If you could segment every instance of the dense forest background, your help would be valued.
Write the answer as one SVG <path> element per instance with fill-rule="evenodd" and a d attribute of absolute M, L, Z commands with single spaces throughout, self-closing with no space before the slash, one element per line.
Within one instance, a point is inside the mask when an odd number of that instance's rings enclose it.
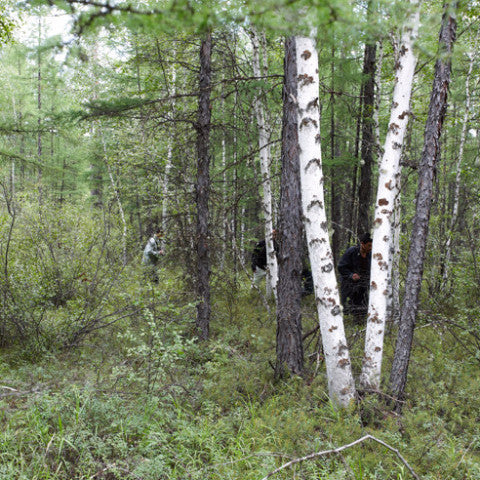
<path fill-rule="evenodd" d="M 479 154 L 480 60 L 478 56 L 480 6 L 476 0 L 447 4 L 433 0 L 420 5 L 420 28 L 414 46 L 417 59 L 407 131 L 402 150 L 397 253 L 392 259 L 395 285 L 387 323 L 380 390 L 357 390 L 354 401 L 343 409 L 329 396 L 315 295 L 301 298 L 302 372 L 279 373 L 277 304 L 262 285 L 252 288 L 251 254 L 254 244 L 265 235 L 264 177 L 260 164 L 258 104 L 262 106 L 270 158 L 269 171 L 274 225 L 282 225 L 285 120 L 284 73 L 286 39 L 296 36 L 314 36 L 318 53 L 320 134 L 329 240 L 335 262 L 363 231 L 374 231 L 374 212 L 380 161 L 388 129 L 397 68 L 402 52 L 400 36 L 415 2 L 388 1 L 324 2 L 287 1 L 241 2 L 51 0 L 43 2 L 3 2 L 0 8 L 0 170 L 0 479 L 245 479 L 280 478 L 323 479 L 480 479 L 479 376 L 480 347 Z M 438 44 L 442 19 L 449 15 L 457 21 L 447 108 L 437 154 L 425 261 L 405 394 L 394 399 L 388 386 L 402 313 L 425 134 L 437 61 L 447 59 Z M 143 247 L 158 226 L 165 232 L 158 284 L 146 280 L 141 263 Z M 362 368 L 365 328 L 343 318 L 354 378 Z M 198 276 L 203 253 L 199 243 L 208 250 L 208 274 Z M 329 452 L 296 462 L 273 475 L 274 469 L 314 452 Z M 211 60 L 205 71 L 206 42 L 211 46 Z M 202 93 L 210 94 L 202 117 Z M 199 186 L 206 179 L 207 198 Z M 307 245 L 301 255 L 308 264 Z"/>

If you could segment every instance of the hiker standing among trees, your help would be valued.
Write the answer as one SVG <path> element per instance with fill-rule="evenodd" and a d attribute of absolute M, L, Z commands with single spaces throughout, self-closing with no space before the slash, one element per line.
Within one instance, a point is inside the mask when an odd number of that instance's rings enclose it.
<path fill-rule="evenodd" d="M 367 313 L 368 305 L 371 261 L 372 239 L 369 233 L 365 233 L 359 237 L 360 243 L 347 249 L 341 258 L 337 267 L 341 277 L 341 302 L 344 308 L 344 313 L 353 315 L 355 323 L 362 323 Z"/>
<path fill-rule="evenodd" d="M 257 242 L 252 253 L 252 261 L 251 265 L 254 276 L 253 279 L 253 284 L 258 285 L 262 278 L 266 276 L 267 268 L 267 260 L 266 241 L 267 240 L 263 239 Z M 274 246 L 275 253 L 278 251 L 278 245 L 276 241 L 277 235 L 277 230 L 272 230 L 272 235 Z"/>
<path fill-rule="evenodd" d="M 142 263 L 145 267 L 145 273 L 147 278 L 157 284 L 159 280 L 157 270 L 157 266 L 160 256 L 164 255 L 164 251 L 161 247 L 161 240 L 163 237 L 163 233 L 161 229 L 157 229 L 153 235 L 149 239 L 144 249 L 142 259 Z"/>

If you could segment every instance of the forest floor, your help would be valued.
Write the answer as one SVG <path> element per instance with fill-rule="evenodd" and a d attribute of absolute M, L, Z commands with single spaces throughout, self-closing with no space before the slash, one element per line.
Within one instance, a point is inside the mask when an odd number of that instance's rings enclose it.
<path fill-rule="evenodd" d="M 274 381 L 272 366 L 275 360 L 275 318 L 268 312 L 258 292 L 250 290 L 248 286 L 220 282 L 215 286 L 210 341 L 200 345 L 193 340 L 195 306 L 185 301 L 187 289 L 165 273 L 158 286 L 135 292 L 143 295 L 142 313 L 91 334 L 78 348 L 36 352 L 20 346 L 0 349 L 0 480 L 29 479 L 129 479 L 156 480 L 165 479 L 260 480 L 281 465 L 299 457 L 348 444 L 368 434 L 396 449 L 415 473 L 421 479 L 480 479 L 480 400 L 479 351 L 472 335 L 454 329 L 434 316 L 420 315 L 409 373 L 408 396 L 401 416 L 392 413 L 384 398 L 373 395 L 365 397 L 346 411 L 337 411 L 328 400 L 324 365 L 318 351 L 318 332 L 305 338 L 305 376 Z M 271 476 L 275 479 L 401 479 L 414 478 L 404 462 L 392 451 L 374 441 L 366 441 L 334 454 L 299 462 Z M 364 329 L 346 323 L 355 375 L 358 375 L 362 356 Z M 317 324 L 313 300 L 307 297 L 303 302 L 303 331 L 310 332 Z M 395 334 L 395 327 L 386 336 L 385 376 L 387 380 Z"/>

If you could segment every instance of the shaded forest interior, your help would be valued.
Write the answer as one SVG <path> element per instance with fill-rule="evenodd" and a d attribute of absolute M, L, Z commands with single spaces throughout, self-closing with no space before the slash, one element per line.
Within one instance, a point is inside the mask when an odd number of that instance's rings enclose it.
<path fill-rule="evenodd" d="M 0 169 L 0 479 L 290 479 L 480 479 L 479 372 L 480 350 L 480 216 L 479 41 L 479 2 L 334 1 L 328 4 L 297 1 L 228 2 L 48 0 L 4 1 L 0 7 L 1 70 Z M 373 236 L 370 298 L 361 322 L 342 307 L 338 262 L 345 251 L 367 231 Z M 251 270 L 253 249 L 264 240 L 265 276 Z M 161 252 L 153 267 L 141 262 L 149 238 Z M 313 287 L 305 289 L 305 271 Z"/>

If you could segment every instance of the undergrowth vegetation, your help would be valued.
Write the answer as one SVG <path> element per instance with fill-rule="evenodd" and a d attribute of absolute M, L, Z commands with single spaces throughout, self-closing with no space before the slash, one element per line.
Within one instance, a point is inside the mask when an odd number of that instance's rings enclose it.
<path fill-rule="evenodd" d="M 64 209 L 60 222 L 53 207 L 24 209 L 20 218 L 4 216 L 1 280 L 0 447 L 0 476 L 1 480 L 173 479 L 223 479 L 261 480 L 282 464 L 310 453 L 334 449 L 370 434 L 398 451 L 421 479 L 480 479 L 480 397 L 478 325 L 474 302 L 468 300 L 443 314 L 433 303 L 421 313 L 409 373 L 408 395 L 402 416 L 392 413 L 387 396 L 366 395 L 347 411 L 337 411 L 328 400 L 324 362 L 319 348 L 316 313 L 312 298 L 303 298 L 305 376 L 274 381 L 276 321 L 272 310 L 243 274 L 236 279 L 226 271 L 215 273 L 210 342 L 195 342 L 195 309 L 189 277 L 165 262 L 157 284 L 147 283 L 135 255 L 126 266 L 120 265 L 121 241 L 108 221 L 99 224 L 87 211 L 80 220 L 74 210 Z M 271 476 L 277 479 L 405 479 L 413 477 L 404 462 L 392 451 L 376 442 L 366 441 L 340 452 L 297 463 Z M 359 374 L 363 352 L 364 330 L 347 322 L 346 326 L 354 373 Z M 386 384 L 395 339 L 395 326 L 391 326 L 387 336 L 384 368 Z"/>

